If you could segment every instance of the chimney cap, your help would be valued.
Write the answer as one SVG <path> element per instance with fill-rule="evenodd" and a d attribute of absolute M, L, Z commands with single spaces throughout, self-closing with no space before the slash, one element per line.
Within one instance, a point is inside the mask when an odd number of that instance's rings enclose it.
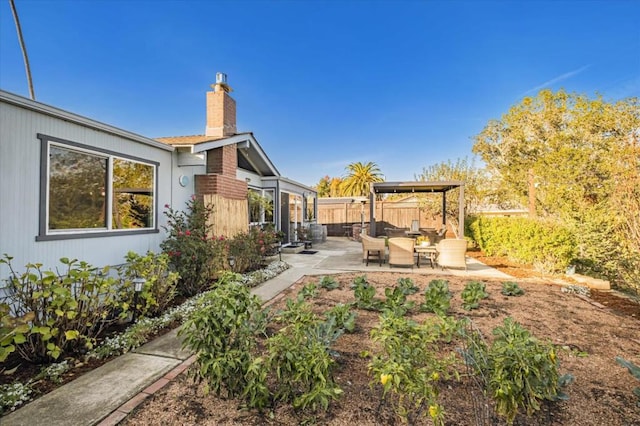
<path fill-rule="evenodd" d="M 227 76 L 226 74 L 221 72 L 217 72 L 216 75 L 216 80 L 215 84 L 211 86 L 214 90 L 216 92 L 222 90 L 227 93 L 229 93 L 233 90 L 231 88 L 227 83 Z"/>

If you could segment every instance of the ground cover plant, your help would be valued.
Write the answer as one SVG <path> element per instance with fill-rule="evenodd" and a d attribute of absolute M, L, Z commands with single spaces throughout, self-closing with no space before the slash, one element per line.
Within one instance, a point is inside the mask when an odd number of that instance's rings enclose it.
<path fill-rule="evenodd" d="M 326 374 L 328 388 L 342 390 L 326 399 L 327 404 L 293 404 L 271 397 L 261 410 L 247 410 L 244 399 L 221 398 L 211 394 L 204 396 L 202 385 L 195 387 L 188 375 L 183 375 L 145 403 L 123 423 L 128 425 L 169 424 L 199 425 L 238 424 L 330 424 L 334 425 L 429 424 L 461 425 L 486 424 L 550 425 L 630 425 L 640 418 L 633 391 L 638 381 L 615 362 L 616 354 L 637 364 L 638 348 L 636 332 L 640 324 L 637 318 L 621 318 L 607 310 L 596 307 L 574 294 L 561 292 L 558 287 L 517 281 L 525 293 L 517 298 L 501 295 L 502 282 L 483 281 L 488 296 L 472 311 L 465 310 L 460 295 L 470 279 L 446 276 L 448 289 L 453 294 L 446 316 L 422 311 L 419 306 L 431 281 L 442 277 L 411 275 L 413 282 L 420 290 L 405 300 L 416 304 L 403 312 L 385 308 L 385 289 L 392 296 L 402 275 L 397 273 L 369 273 L 365 276 L 358 274 L 341 274 L 334 277 L 340 287 L 329 290 L 318 285 L 319 277 L 305 277 L 268 307 L 271 312 L 278 312 L 279 322 L 266 328 L 268 337 L 259 337 L 258 347 L 283 329 L 290 329 L 289 344 L 277 345 L 280 358 L 297 364 L 298 354 L 285 355 L 306 340 L 296 340 L 295 323 L 308 324 L 319 318 L 324 325 L 333 322 L 327 313 L 339 305 L 344 311 L 357 313 L 353 332 L 335 333 L 335 323 L 304 332 L 305 336 L 319 336 L 325 347 L 316 356 L 330 355 L 331 364 Z M 532 357 L 537 379 L 528 376 L 530 387 L 519 387 L 513 382 L 506 404 L 495 397 L 499 389 L 506 390 L 504 379 L 499 372 L 519 365 L 517 356 L 508 352 L 508 340 L 528 342 L 525 360 Z M 480 333 L 487 346 L 485 358 L 491 361 L 483 372 L 486 382 L 464 362 L 463 350 L 471 346 L 460 331 L 471 326 Z M 289 396 L 301 396 L 305 390 L 314 389 L 314 379 L 303 386 L 292 384 Z M 319 287 L 316 295 L 298 299 L 301 290 L 310 283 Z M 358 308 L 357 288 L 367 289 L 367 302 Z M 576 381 L 565 388 L 559 379 L 566 373 L 571 373 Z M 569 396 L 568 400 L 559 399 L 563 392 Z M 260 382 L 259 374 L 251 377 Z M 286 371 L 294 371 L 290 363 Z"/>

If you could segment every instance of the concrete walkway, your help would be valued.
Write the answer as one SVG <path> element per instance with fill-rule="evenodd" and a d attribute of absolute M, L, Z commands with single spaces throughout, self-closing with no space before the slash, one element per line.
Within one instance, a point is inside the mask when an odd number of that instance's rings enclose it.
<path fill-rule="evenodd" d="M 36 400 L 0 419 L 1 426 L 63 426 L 116 425 L 128 415 L 136 406 L 162 388 L 191 365 L 196 359 L 190 353 L 182 350 L 176 329 L 144 345 L 132 352 L 123 355 Z M 291 268 L 274 278 L 253 289 L 252 293 L 258 295 L 265 303 L 306 275 L 322 275 L 356 271 L 367 272 L 390 271 L 412 274 L 449 275 L 499 279 L 507 279 L 511 277 L 472 259 L 467 259 L 468 270 L 442 270 L 428 266 L 417 268 L 390 268 L 386 263 L 382 266 L 372 263 L 367 267 L 362 263 L 361 244 L 344 238 L 329 237 L 326 243 L 314 245 L 315 254 L 282 254 L 282 260 L 290 264 Z"/>

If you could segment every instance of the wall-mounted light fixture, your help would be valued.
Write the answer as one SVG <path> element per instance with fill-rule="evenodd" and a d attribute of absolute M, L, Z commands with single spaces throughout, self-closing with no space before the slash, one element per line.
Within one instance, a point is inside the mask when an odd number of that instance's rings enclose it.
<path fill-rule="evenodd" d="M 178 179 L 180 186 L 185 187 L 189 184 L 189 177 L 185 175 L 180 175 Z"/>

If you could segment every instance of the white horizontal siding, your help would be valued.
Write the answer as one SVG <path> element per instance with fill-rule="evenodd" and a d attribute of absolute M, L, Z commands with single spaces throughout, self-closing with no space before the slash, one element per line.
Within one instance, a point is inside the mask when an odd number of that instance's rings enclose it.
<path fill-rule="evenodd" d="M 172 189 L 172 152 L 143 143 L 10 104 L 0 101 L 0 254 L 6 253 L 14 257 L 13 266 L 20 271 L 27 262 L 41 262 L 48 268 L 59 266 L 58 260 L 62 257 L 76 258 L 98 266 L 122 263 L 125 253 L 130 250 L 142 253 L 148 250 L 157 251 L 164 236 L 161 226 L 166 222 L 162 213 L 164 204 L 171 204 Z M 36 242 L 39 220 L 40 162 L 40 140 L 36 137 L 39 133 L 159 163 L 157 201 L 160 233 Z M 8 272 L 6 266 L 0 266 L 0 280 L 7 277 Z"/>

